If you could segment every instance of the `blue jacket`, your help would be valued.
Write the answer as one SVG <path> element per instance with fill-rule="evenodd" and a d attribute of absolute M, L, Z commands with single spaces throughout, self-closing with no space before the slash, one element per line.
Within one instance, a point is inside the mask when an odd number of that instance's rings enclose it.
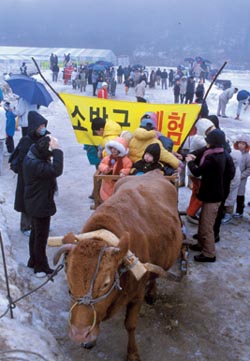
<path fill-rule="evenodd" d="M 237 94 L 237 100 L 239 101 L 247 99 L 250 95 L 250 93 L 248 91 L 244 90 L 240 90 Z"/>
<path fill-rule="evenodd" d="M 11 137 L 13 137 L 15 132 L 16 123 L 15 122 L 15 116 L 13 112 L 9 110 L 7 110 L 6 113 L 6 134 Z"/>

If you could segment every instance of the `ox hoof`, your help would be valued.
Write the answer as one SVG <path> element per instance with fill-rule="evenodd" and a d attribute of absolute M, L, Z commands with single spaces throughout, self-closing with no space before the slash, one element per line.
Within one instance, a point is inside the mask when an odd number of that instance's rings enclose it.
<path fill-rule="evenodd" d="M 96 344 L 96 341 L 91 341 L 93 342 L 83 343 L 82 342 L 81 347 L 89 350 L 93 348 Z"/>

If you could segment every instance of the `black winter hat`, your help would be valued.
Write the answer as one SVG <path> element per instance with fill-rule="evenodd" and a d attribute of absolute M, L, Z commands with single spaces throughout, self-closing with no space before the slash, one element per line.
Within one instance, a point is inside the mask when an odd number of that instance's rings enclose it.
<path fill-rule="evenodd" d="M 222 130 L 218 129 L 215 129 L 208 133 L 208 134 L 206 138 L 205 139 L 208 144 L 213 147 L 220 147 L 225 146 L 226 142 L 225 134 Z"/>
<path fill-rule="evenodd" d="M 147 153 L 151 154 L 153 156 L 154 162 L 158 162 L 160 158 L 160 147 L 158 143 L 154 143 L 152 144 L 151 144 L 146 148 L 143 156 L 144 156 L 146 152 Z"/>
<path fill-rule="evenodd" d="M 29 111 L 28 116 L 28 131 L 29 133 L 34 131 L 36 130 L 43 124 L 47 127 L 48 122 L 41 114 L 36 111 Z"/>

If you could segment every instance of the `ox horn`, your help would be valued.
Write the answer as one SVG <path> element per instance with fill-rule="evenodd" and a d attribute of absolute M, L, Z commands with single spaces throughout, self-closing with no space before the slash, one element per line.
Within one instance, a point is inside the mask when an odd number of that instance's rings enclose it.
<path fill-rule="evenodd" d="M 109 245 L 117 247 L 120 241 L 116 235 L 109 231 L 105 229 L 100 229 L 95 231 L 74 235 L 71 233 L 68 234 L 68 239 L 71 243 L 67 244 L 59 249 L 57 253 L 54 258 L 54 265 L 55 263 L 55 258 L 58 261 L 62 253 L 66 252 L 72 249 L 72 246 L 76 245 L 77 242 L 85 239 L 89 239 L 91 237 L 99 237 L 105 241 L 107 241 Z M 129 250 L 124 258 L 124 262 L 127 267 L 133 274 L 137 280 L 140 280 L 147 271 L 144 266 L 136 256 Z M 49 237 L 48 242 L 48 246 L 61 246 L 64 239 L 64 237 L 59 236 L 57 237 Z M 74 244 L 71 242 L 75 242 Z"/>
<path fill-rule="evenodd" d="M 61 247 L 60 248 L 54 256 L 53 259 L 53 263 L 55 266 L 58 262 L 62 254 L 66 254 L 64 253 L 69 252 L 77 245 L 75 244 L 66 244 Z"/>
<path fill-rule="evenodd" d="M 144 263 L 143 265 L 148 272 L 154 273 L 160 276 L 161 277 L 165 278 L 172 281 L 180 282 L 181 280 L 181 276 L 180 276 L 168 271 L 166 271 L 161 267 L 157 265 L 149 263 Z"/>

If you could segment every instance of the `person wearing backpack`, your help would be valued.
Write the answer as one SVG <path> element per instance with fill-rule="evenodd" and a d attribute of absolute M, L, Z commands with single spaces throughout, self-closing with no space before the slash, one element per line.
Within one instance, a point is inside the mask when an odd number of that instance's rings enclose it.
<path fill-rule="evenodd" d="M 2 106 L 2 102 L 0 102 L 0 177 L 2 174 L 3 156 L 4 152 L 4 147 L 6 136 L 6 120 L 5 111 Z"/>
<path fill-rule="evenodd" d="M 18 150 L 17 169 L 17 182 L 15 195 L 14 208 L 16 211 L 21 212 L 20 227 L 22 233 L 26 236 L 30 237 L 31 227 L 31 218 L 26 212 L 24 204 L 24 191 L 23 166 L 23 161 L 31 145 L 35 143 L 45 135 L 50 134 L 47 130 L 47 126 L 48 122 L 41 114 L 35 111 L 30 111 L 28 114 L 28 131 L 27 135 L 23 136 L 20 140 L 17 146 Z"/>
<path fill-rule="evenodd" d="M 27 213 L 31 216 L 32 226 L 31 233 L 29 239 L 29 258 L 27 266 L 34 269 L 35 276 L 39 278 L 51 274 L 54 270 L 50 268 L 46 253 L 46 249 L 49 232 L 51 218 L 56 212 L 56 205 L 54 199 L 54 195 L 58 188 L 56 179 L 63 173 L 63 153 L 59 146 L 57 139 L 50 136 L 42 136 L 36 143 L 31 146 L 23 162 L 24 192 L 24 202 Z"/>

